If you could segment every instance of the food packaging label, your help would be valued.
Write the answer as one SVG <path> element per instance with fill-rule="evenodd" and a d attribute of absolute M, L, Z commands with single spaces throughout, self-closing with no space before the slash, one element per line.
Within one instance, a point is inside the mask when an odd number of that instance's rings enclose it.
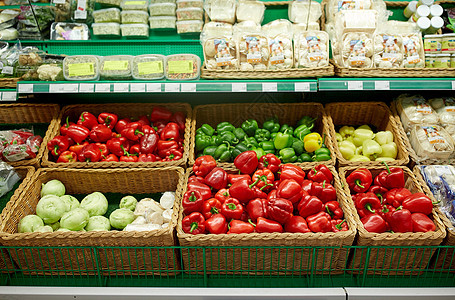
<path fill-rule="evenodd" d="M 270 62 L 272 65 L 283 64 L 285 60 L 284 53 L 284 48 L 282 40 L 276 38 L 274 39 L 270 39 L 269 41 L 270 55 Z"/>
<path fill-rule="evenodd" d="M 262 59 L 261 53 L 259 45 L 259 39 L 256 37 L 246 37 L 245 39 L 247 46 L 247 62 L 251 64 L 260 63 L 261 63 Z"/>
<path fill-rule="evenodd" d="M 426 103 L 424 99 L 416 98 L 417 99 L 413 99 L 414 105 L 416 108 L 416 112 L 424 114 L 430 114 L 433 112 L 430 106 Z"/>
<path fill-rule="evenodd" d="M 361 66 L 365 64 L 365 52 L 366 54 L 365 47 L 365 41 L 363 40 L 351 40 L 350 42 L 350 46 L 351 50 L 349 58 L 349 62 L 351 66 Z"/>
<path fill-rule="evenodd" d="M 139 75 L 145 75 L 152 74 L 163 73 L 163 65 L 162 61 L 151 61 L 147 62 L 143 62 L 137 64 L 138 68 Z"/>
<path fill-rule="evenodd" d="M 399 51 L 396 49 L 399 49 L 398 44 L 398 40 L 397 36 L 395 36 L 383 35 L 383 49 L 384 51 L 382 56 L 382 60 L 385 61 L 392 61 L 394 62 L 398 59 L 399 55 Z"/>
<path fill-rule="evenodd" d="M 79 63 L 77 64 L 68 64 L 68 72 L 70 77 L 85 76 L 95 75 L 94 63 Z"/>
<path fill-rule="evenodd" d="M 346 0 L 342 1 L 338 1 L 338 11 L 343 10 L 359 10 L 364 9 L 363 1 L 355 0 Z"/>
<path fill-rule="evenodd" d="M 431 144 L 443 144 L 447 143 L 444 137 L 442 137 L 437 129 L 433 126 L 422 126 L 423 131 L 424 130 L 428 140 L 430 143 Z"/>
<path fill-rule="evenodd" d="M 234 57 L 230 54 L 230 47 L 229 42 L 224 39 L 217 39 L 213 40 L 216 52 L 215 56 L 216 62 L 218 67 L 232 65 L 232 61 Z"/>
<path fill-rule="evenodd" d="M 455 100 L 452 98 L 443 98 L 443 99 L 445 106 L 445 111 L 448 112 L 455 112 Z"/>
<path fill-rule="evenodd" d="M 117 70 L 123 71 L 128 70 L 129 66 L 129 62 L 127 61 L 105 61 L 104 64 L 104 70 L 108 71 Z"/>
<path fill-rule="evenodd" d="M 185 60 L 183 61 L 168 61 L 168 72 L 171 74 L 178 74 L 189 73 L 193 73 L 193 61 L 189 61 Z"/>
<path fill-rule="evenodd" d="M 75 12 L 74 13 L 74 18 L 77 19 L 87 19 L 87 12 L 86 10 L 87 0 L 78 0 L 77 3 L 77 8 Z"/>
<path fill-rule="evenodd" d="M 306 37 L 307 43 L 308 57 L 311 62 L 323 60 L 323 55 L 321 49 L 321 42 L 319 37 L 317 36 L 308 36 Z"/>
<path fill-rule="evenodd" d="M 14 71 L 14 68 L 10 66 L 3 66 L 2 72 L 1 72 L 2 74 L 13 75 Z"/>
<path fill-rule="evenodd" d="M 419 54 L 417 50 L 417 46 L 413 40 L 409 38 L 408 39 L 404 39 L 403 44 L 405 52 L 406 62 L 409 64 L 415 64 L 420 62 L 420 58 Z"/>

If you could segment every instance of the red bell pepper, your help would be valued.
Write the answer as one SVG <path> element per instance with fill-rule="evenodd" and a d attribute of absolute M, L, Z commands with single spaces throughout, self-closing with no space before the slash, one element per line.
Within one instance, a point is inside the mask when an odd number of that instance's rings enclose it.
<path fill-rule="evenodd" d="M 203 207 L 204 201 L 202 194 L 198 191 L 192 190 L 194 191 L 188 191 L 184 194 L 182 202 L 182 206 L 184 210 L 184 213 L 187 215 L 193 212 L 201 212 Z"/>
<path fill-rule="evenodd" d="M 422 232 L 435 231 L 436 227 L 433 221 L 426 215 L 422 213 L 413 213 L 411 216 L 413 227 L 413 232 Z"/>
<path fill-rule="evenodd" d="M 124 128 L 130 123 L 131 123 L 131 119 L 129 118 L 126 118 L 118 120 L 114 127 L 116 132 L 119 133 L 121 133 Z"/>
<path fill-rule="evenodd" d="M 214 198 L 210 198 L 210 199 L 204 201 L 202 208 L 202 213 L 206 220 L 207 219 L 208 219 L 213 215 L 220 213 L 221 211 L 222 204 L 218 199 Z"/>
<path fill-rule="evenodd" d="M 301 186 L 305 178 L 305 173 L 300 167 L 290 164 L 282 164 L 280 167 L 281 172 L 280 176 L 280 180 L 282 181 L 287 179 L 291 179 L 294 180 Z"/>
<path fill-rule="evenodd" d="M 402 168 L 396 167 L 389 168 L 387 164 L 384 162 L 386 169 L 378 174 L 375 179 L 375 185 L 379 185 L 384 187 L 389 190 L 395 188 L 404 188 L 405 184 L 404 173 Z"/>
<path fill-rule="evenodd" d="M 321 200 L 314 196 L 313 196 L 308 195 L 303 197 L 301 201 L 299 203 L 297 208 L 299 212 L 300 216 L 304 217 L 305 218 L 318 213 L 322 211 L 324 206 L 324 205 Z"/>
<path fill-rule="evenodd" d="M 107 156 L 109 154 L 109 150 L 107 148 L 106 144 L 100 143 L 95 143 L 95 144 L 98 148 L 100 150 L 102 158 L 103 156 Z"/>
<path fill-rule="evenodd" d="M 233 198 L 228 198 L 222 205 L 221 210 L 221 214 L 222 214 L 228 219 L 240 219 L 242 215 L 244 210 L 243 207 L 237 199 Z"/>
<path fill-rule="evenodd" d="M 150 133 L 146 133 L 142 136 L 141 137 L 139 141 L 140 148 L 140 152 L 143 154 L 153 154 L 155 151 L 157 147 L 159 139 L 158 135 L 154 132 L 148 132 Z"/>
<path fill-rule="evenodd" d="M 119 161 L 124 162 L 138 162 L 138 157 L 137 155 L 133 155 L 127 152 L 125 153 L 126 155 L 121 156 L 119 159 Z"/>
<path fill-rule="evenodd" d="M 76 153 L 67 150 L 61 153 L 57 160 L 57 163 L 70 163 L 77 162 L 77 157 Z"/>
<path fill-rule="evenodd" d="M 92 114 L 88 112 L 82 112 L 77 122 L 77 124 L 89 129 L 90 130 L 95 126 L 99 124 L 97 118 Z"/>
<path fill-rule="evenodd" d="M 407 197 L 412 196 L 412 194 L 408 189 L 404 188 L 396 188 L 387 192 L 384 196 L 384 202 L 385 204 L 389 204 L 396 208 L 397 208 L 402 205 L 402 203 Z"/>
<path fill-rule="evenodd" d="M 275 189 L 270 192 L 269 193 L 267 196 L 267 200 L 270 200 L 278 197 L 275 195 L 277 194 L 277 190 Z"/>
<path fill-rule="evenodd" d="M 256 227 L 255 225 L 256 232 L 261 233 L 272 233 L 276 232 L 281 233 L 283 232 L 283 228 L 281 224 L 275 221 L 260 217 L 257 220 Z"/>
<path fill-rule="evenodd" d="M 291 216 L 291 217 L 286 223 L 284 228 L 285 232 L 296 233 L 306 233 L 311 232 L 306 221 L 303 217 L 299 216 Z"/>
<path fill-rule="evenodd" d="M 200 176 L 193 175 L 189 177 L 188 180 L 189 184 L 191 182 L 195 182 L 204 183 L 204 178 Z"/>
<path fill-rule="evenodd" d="M 373 193 L 380 199 L 381 203 L 383 203 L 384 196 L 388 191 L 388 189 L 387 189 L 382 186 L 377 185 L 373 185 L 369 188 L 368 192 L 372 192 Z"/>
<path fill-rule="evenodd" d="M 57 136 L 48 142 L 47 147 L 49 151 L 50 151 L 52 155 L 57 157 L 61 155 L 64 151 L 68 150 L 69 146 L 69 141 L 67 137 L 65 136 Z"/>
<path fill-rule="evenodd" d="M 325 181 L 326 182 L 330 183 L 333 179 L 333 175 L 326 165 L 321 164 L 311 169 L 308 173 L 308 179 L 317 182 L 321 183 Z"/>
<path fill-rule="evenodd" d="M 170 121 L 178 124 L 180 131 L 183 132 L 185 128 L 186 118 L 186 116 L 184 112 L 176 112 L 171 116 Z"/>
<path fill-rule="evenodd" d="M 244 222 L 248 222 L 252 220 L 251 219 L 247 212 L 245 208 L 245 207 L 244 205 L 244 209 L 242 214 L 240 218 L 238 219 Z"/>
<path fill-rule="evenodd" d="M 149 125 L 143 125 L 142 127 L 142 131 L 144 134 L 145 135 L 152 133 L 155 133 L 156 135 L 156 132 L 154 128 Z"/>
<path fill-rule="evenodd" d="M 209 173 L 215 168 L 217 164 L 215 160 L 212 156 L 208 155 L 204 155 L 206 156 L 201 156 L 197 158 L 193 166 L 193 171 L 196 176 L 200 176 L 204 177 Z"/>
<path fill-rule="evenodd" d="M 416 193 L 414 194 L 409 196 L 403 200 L 402 205 L 403 209 L 407 209 L 412 213 L 422 213 L 426 215 L 430 215 L 432 212 L 433 207 L 433 203 L 431 199 L 423 193 Z"/>
<path fill-rule="evenodd" d="M 83 142 L 86 138 L 87 139 L 90 133 L 90 130 L 87 128 L 81 125 L 70 125 L 67 130 L 67 136 L 72 139 L 75 143 L 79 144 Z"/>
<path fill-rule="evenodd" d="M 282 224 L 284 224 L 289 220 L 292 215 L 294 209 L 291 201 L 281 198 L 276 198 L 269 201 L 268 201 L 266 210 L 267 212 L 267 217 Z"/>
<path fill-rule="evenodd" d="M 152 154 L 139 154 L 138 158 L 138 162 L 155 162 L 156 160 L 156 156 Z"/>
<path fill-rule="evenodd" d="M 110 153 L 114 154 L 119 157 L 124 155 L 129 149 L 130 145 L 128 141 L 125 137 L 121 137 L 119 138 L 115 138 L 108 140 L 106 144 L 108 149 Z"/>
<path fill-rule="evenodd" d="M 175 141 L 167 141 L 159 140 L 157 144 L 157 148 L 158 154 L 161 158 L 165 158 L 170 151 L 171 150 L 175 149 L 179 149 L 179 146 L 177 142 Z"/>
<path fill-rule="evenodd" d="M 167 121 L 155 121 L 157 122 L 153 122 L 153 125 L 155 129 L 158 134 L 162 134 L 161 133 L 165 127 L 167 123 Z"/>
<path fill-rule="evenodd" d="M 252 199 L 257 198 L 266 198 L 259 196 L 258 190 L 260 193 L 260 191 L 256 186 L 260 179 L 256 180 L 253 184 L 250 180 L 244 179 L 236 182 L 229 188 L 229 192 L 230 196 L 240 201 L 240 203 L 245 203 L 245 204 Z"/>
<path fill-rule="evenodd" d="M 310 194 L 312 192 L 313 188 L 313 181 L 309 180 L 304 180 L 302 183 L 302 190 L 308 194 Z"/>
<path fill-rule="evenodd" d="M 336 201 L 337 197 L 336 190 L 330 183 L 322 182 L 323 183 L 313 182 L 311 192 L 309 192 L 309 194 L 317 197 L 324 203 L 326 203 L 332 201 Z"/>
<path fill-rule="evenodd" d="M 141 151 L 140 150 L 140 145 L 138 144 L 133 144 L 132 146 L 131 144 L 129 151 L 127 151 L 131 154 L 129 155 L 137 155 L 137 156 L 139 155 Z"/>
<path fill-rule="evenodd" d="M 234 164 L 237 169 L 240 170 L 241 173 L 246 174 L 251 174 L 255 171 L 258 166 L 259 161 L 257 157 L 257 155 L 255 151 L 245 151 L 237 156 L 234 160 Z"/>
<path fill-rule="evenodd" d="M 371 214 L 378 213 L 381 211 L 383 207 L 379 199 L 375 194 L 371 193 L 361 193 L 363 194 L 359 194 L 354 203 L 360 218 L 362 218 L 367 215 Z"/>
<path fill-rule="evenodd" d="M 299 183 L 296 181 L 292 179 L 283 179 L 285 180 L 281 180 L 281 182 L 277 190 L 277 198 L 283 198 L 288 200 L 292 202 L 292 204 L 297 203 L 302 199 L 303 193 L 302 189 Z"/>
<path fill-rule="evenodd" d="M 221 202 L 222 203 L 224 203 L 226 199 L 228 199 L 230 196 L 228 190 L 229 189 L 222 188 L 224 189 L 221 189 L 215 194 L 215 198 Z"/>
<path fill-rule="evenodd" d="M 202 214 L 198 212 L 194 212 L 187 216 L 182 220 L 182 228 L 185 233 L 197 235 L 195 234 L 202 234 L 206 232 L 205 224 L 205 220 Z"/>
<path fill-rule="evenodd" d="M 252 179 L 254 181 L 259 178 L 260 180 L 258 184 L 257 183 L 257 187 L 265 192 L 270 191 L 273 186 L 274 181 L 275 177 L 272 171 L 268 169 L 261 169 L 263 170 L 258 170 L 253 174 Z"/>
<path fill-rule="evenodd" d="M 172 149 L 168 151 L 167 150 L 165 159 L 162 160 L 165 161 L 169 161 L 178 160 L 182 159 L 183 155 L 182 151 L 177 149 Z"/>
<path fill-rule="evenodd" d="M 162 120 L 163 121 L 169 121 L 172 116 L 172 112 L 167 109 L 167 108 L 160 106 L 156 106 L 154 107 L 153 107 L 150 118 L 151 122 L 154 122 Z"/>
<path fill-rule="evenodd" d="M 232 185 L 233 184 L 238 181 L 243 180 L 250 180 L 251 182 L 251 176 L 247 174 L 228 174 L 228 184 Z"/>
<path fill-rule="evenodd" d="M 111 139 L 112 133 L 111 128 L 110 130 L 107 126 L 100 124 L 96 125 L 92 128 L 92 129 L 89 136 L 92 141 L 95 142 L 105 142 Z"/>
<path fill-rule="evenodd" d="M 336 201 L 330 201 L 326 203 L 325 204 L 325 209 L 332 219 L 343 219 L 344 215 L 343 211 L 339 205 L 340 204 Z"/>
<path fill-rule="evenodd" d="M 162 140 L 174 140 L 178 142 L 180 139 L 180 135 L 179 128 L 178 124 L 171 122 L 164 127 L 160 134 L 161 141 Z"/>
<path fill-rule="evenodd" d="M 67 131 L 70 125 L 75 125 L 75 123 L 73 122 L 69 122 L 69 117 L 67 117 L 66 120 L 65 124 L 63 124 L 60 128 L 60 134 L 63 135 L 67 135 Z"/>
<path fill-rule="evenodd" d="M 363 193 L 367 191 L 372 183 L 372 176 L 371 172 L 367 169 L 363 168 L 359 168 L 351 173 L 346 179 L 347 182 L 351 191 L 352 192 L 359 193 Z"/>
<path fill-rule="evenodd" d="M 98 117 L 98 123 L 106 126 L 112 130 L 114 129 L 116 124 L 117 124 L 118 118 L 119 117 L 115 114 L 111 113 L 100 113 Z"/>
<path fill-rule="evenodd" d="M 142 124 L 138 122 L 132 122 L 128 124 L 127 124 L 120 133 L 121 133 L 122 137 L 124 137 L 131 141 L 138 141 L 144 134 L 142 131 Z"/>
<path fill-rule="evenodd" d="M 211 170 L 211 172 L 206 175 L 204 179 L 205 184 L 217 190 L 224 188 L 226 188 L 228 181 L 228 176 L 225 170 L 219 167 L 216 167 Z"/>
<path fill-rule="evenodd" d="M 365 229 L 369 232 L 380 233 L 384 233 L 387 229 L 388 226 L 386 222 L 380 215 L 376 214 L 371 214 L 361 218 L 361 222 L 362 222 Z"/>
<path fill-rule="evenodd" d="M 391 213 L 387 219 L 392 231 L 395 232 L 413 232 L 413 224 L 412 220 L 411 213 L 409 210 L 405 209 L 399 209 L 392 212 Z"/>
<path fill-rule="evenodd" d="M 203 199 L 203 200 L 207 200 L 211 198 L 212 194 L 210 187 L 203 183 L 198 182 L 194 181 L 195 182 L 188 182 L 187 187 L 188 191 L 196 191 L 200 192 Z"/>
<path fill-rule="evenodd" d="M 267 216 L 267 207 L 268 199 L 263 199 L 257 198 L 250 201 L 249 202 L 246 207 L 246 210 L 253 221 L 255 221 L 260 217 L 266 218 Z"/>
<path fill-rule="evenodd" d="M 85 141 L 87 142 L 85 142 L 81 144 L 79 144 L 73 145 L 69 147 L 69 151 L 71 151 L 75 153 L 76 153 L 77 157 L 79 157 L 80 153 L 81 153 L 84 146 L 89 144 L 89 142 Z"/>
<path fill-rule="evenodd" d="M 349 230 L 348 226 L 346 222 L 346 220 L 337 219 L 335 220 L 331 220 L 332 227 L 332 231 L 335 232 L 343 231 L 347 231 Z"/>
<path fill-rule="evenodd" d="M 117 156 L 113 154 L 110 154 L 106 156 L 101 159 L 102 162 L 118 162 L 119 160 Z"/>
<path fill-rule="evenodd" d="M 231 222 L 229 224 L 229 231 L 226 233 L 231 234 L 235 234 L 250 233 L 254 232 L 255 228 L 251 223 L 246 222 L 239 220 L 231 220 Z"/>
<path fill-rule="evenodd" d="M 309 228 L 312 232 L 321 232 L 323 233 L 332 231 L 332 227 L 330 215 L 325 212 L 320 212 L 314 215 L 312 215 L 306 218 L 307 223 Z"/>
<path fill-rule="evenodd" d="M 146 115 L 142 115 L 138 118 L 137 122 L 141 123 L 144 126 L 150 126 L 151 124 L 147 116 Z"/>
<path fill-rule="evenodd" d="M 270 153 L 263 156 L 261 157 L 259 161 L 258 168 L 261 169 L 267 169 L 271 170 L 274 174 L 278 172 L 281 164 L 281 160 L 278 157 L 271 153 Z"/>
<path fill-rule="evenodd" d="M 214 234 L 226 234 L 228 229 L 228 225 L 225 217 L 221 214 L 215 214 L 208 219 L 206 217 L 205 226 L 206 229 L 209 233 Z"/>
<path fill-rule="evenodd" d="M 79 159 L 80 161 L 89 162 L 97 162 L 101 160 L 101 152 L 99 148 L 96 144 L 89 144 L 85 146 L 84 147 L 79 155 Z"/>

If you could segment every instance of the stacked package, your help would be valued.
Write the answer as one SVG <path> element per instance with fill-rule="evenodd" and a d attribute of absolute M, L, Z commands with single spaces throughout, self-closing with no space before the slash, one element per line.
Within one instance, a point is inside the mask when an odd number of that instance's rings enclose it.
<path fill-rule="evenodd" d="M 177 20 L 176 24 L 177 28 L 177 32 L 180 34 L 191 33 L 200 33 L 202 29 L 203 23 L 203 0 L 177 0 L 176 2 L 177 6 L 176 13 Z"/>

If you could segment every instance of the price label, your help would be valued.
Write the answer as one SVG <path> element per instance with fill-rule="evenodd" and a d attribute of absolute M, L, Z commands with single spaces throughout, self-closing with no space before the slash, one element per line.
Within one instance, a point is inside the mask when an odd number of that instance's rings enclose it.
<path fill-rule="evenodd" d="M 276 82 L 273 82 L 269 83 L 263 83 L 262 86 L 262 91 L 265 92 L 277 92 L 277 84 Z"/>
<path fill-rule="evenodd" d="M 79 86 L 79 92 L 84 93 L 93 93 L 94 91 L 94 84 L 86 83 L 80 83 Z"/>
<path fill-rule="evenodd" d="M 455 81 L 452 81 L 452 90 L 455 90 Z"/>
<path fill-rule="evenodd" d="M 196 92 L 196 83 L 182 83 L 181 86 L 181 91 L 184 92 Z"/>
<path fill-rule="evenodd" d="M 232 83 L 232 92 L 247 92 L 247 84 L 245 83 Z"/>
<path fill-rule="evenodd" d="M 165 86 L 165 92 L 180 92 L 180 84 L 178 83 L 166 83 Z"/>
<path fill-rule="evenodd" d="M 347 82 L 348 84 L 348 90 L 363 90 L 363 81 L 349 81 Z"/>
<path fill-rule="evenodd" d="M 65 4 L 65 0 L 53 0 L 52 2 L 55 4 Z"/>
<path fill-rule="evenodd" d="M 296 82 L 295 85 L 294 90 L 295 88 L 295 92 L 309 92 L 310 90 L 310 83 L 306 82 Z"/>
<path fill-rule="evenodd" d="M 114 92 L 119 93 L 125 92 L 129 92 L 129 84 L 127 83 L 114 83 Z"/>
<path fill-rule="evenodd" d="M 95 93 L 109 93 L 110 91 L 110 84 L 108 83 L 104 83 L 102 84 L 95 84 Z"/>
<path fill-rule="evenodd" d="M 27 94 L 29 93 L 33 93 L 33 84 L 20 84 L 18 87 L 18 91 L 19 93 L 23 93 Z"/>
<path fill-rule="evenodd" d="M 146 88 L 147 92 L 161 92 L 161 83 L 147 83 Z"/>
<path fill-rule="evenodd" d="M 145 83 L 131 83 L 130 86 L 130 91 L 136 93 L 144 93 L 146 91 L 146 87 Z"/>
<path fill-rule="evenodd" d="M 78 91 L 78 84 L 62 84 L 62 92 L 69 93 L 77 93 Z"/>
<path fill-rule="evenodd" d="M 16 101 L 17 95 L 17 93 L 15 92 L 3 92 L 2 95 L 2 101 Z"/>
<path fill-rule="evenodd" d="M 390 82 L 388 81 L 375 81 L 375 90 L 390 90 Z"/>
<path fill-rule="evenodd" d="M 50 84 L 49 87 L 49 93 L 60 93 L 64 92 L 64 90 L 63 85 L 59 84 Z"/>

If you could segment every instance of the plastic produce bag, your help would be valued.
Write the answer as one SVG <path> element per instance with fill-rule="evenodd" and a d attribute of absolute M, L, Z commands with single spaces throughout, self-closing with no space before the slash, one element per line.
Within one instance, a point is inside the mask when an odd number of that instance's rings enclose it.
<path fill-rule="evenodd" d="M 0 197 L 1 197 L 10 191 L 14 186 L 20 179 L 19 175 L 17 173 L 12 166 L 11 166 L 4 162 L 0 162 Z"/>
<path fill-rule="evenodd" d="M 40 146 L 42 142 L 42 137 L 34 135 L 33 130 L 29 129 L 20 129 L 18 130 L 12 130 L 0 131 L 0 148 L 1 156 L 3 161 L 12 162 L 19 161 L 24 159 L 28 159 L 36 157 L 36 154 L 39 150 Z"/>

